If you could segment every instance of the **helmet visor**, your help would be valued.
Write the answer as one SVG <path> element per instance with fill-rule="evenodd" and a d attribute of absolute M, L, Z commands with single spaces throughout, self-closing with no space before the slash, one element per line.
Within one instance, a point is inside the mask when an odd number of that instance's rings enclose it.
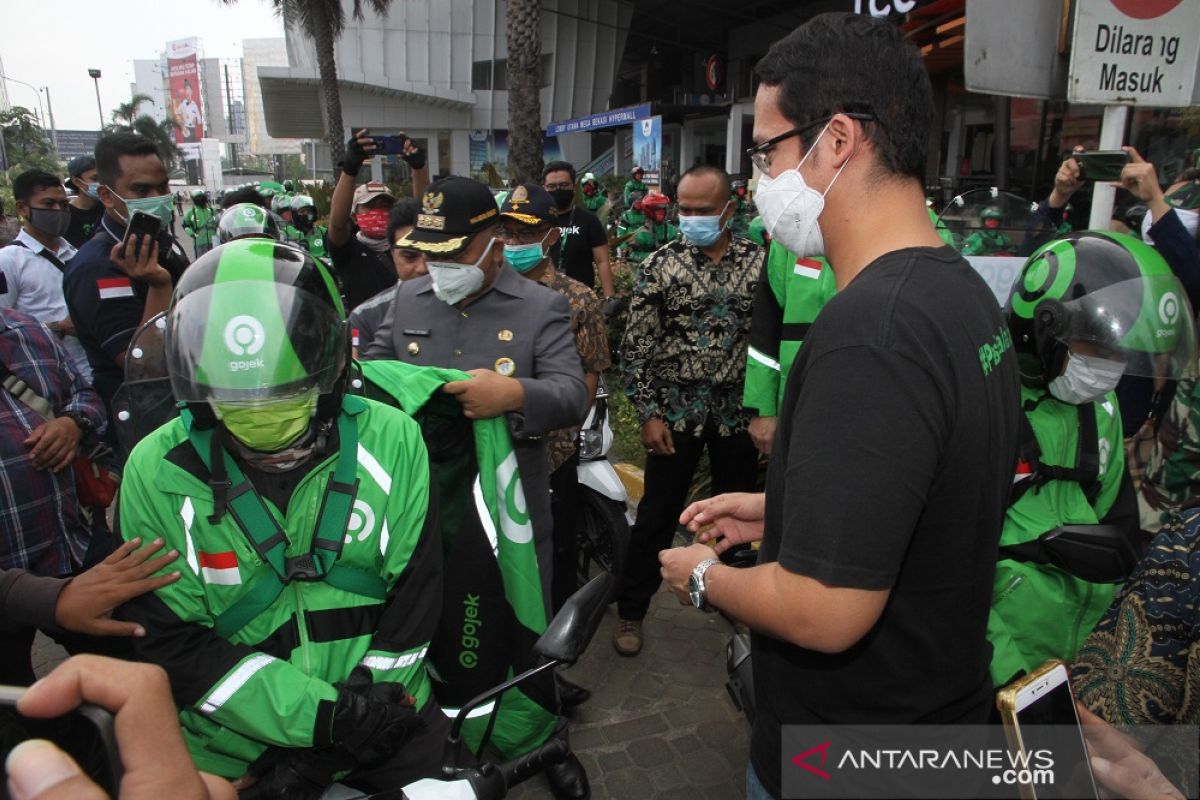
<path fill-rule="evenodd" d="M 1114 283 L 1063 304 L 1068 321 L 1056 338 L 1075 351 L 1125 362 L 1125 374 L 1174 380 L 1190 374 L 1195 370 L 1196 332 L 1193 313 L 1180 283 L 1173 275 L 1153 275 Z"/>
<path fill-rule="evenodd" d="M 347 351 L 344 323 L 330 304 L 307 291 L 287 284 L 258 280 L 233 280 L 202 287 L 180 299 L 169 312 L 166 333 L 167 366 L 175 399 L 184 402 L 257 402 L 292 396 L 314 389 L 320 394 L 330 393 L 346 365 Z"/>

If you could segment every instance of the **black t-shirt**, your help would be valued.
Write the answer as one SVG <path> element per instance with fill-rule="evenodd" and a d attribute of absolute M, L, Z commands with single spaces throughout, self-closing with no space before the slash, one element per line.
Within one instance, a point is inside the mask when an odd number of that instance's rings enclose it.
<path fill-rule="evenodd" d="M 603 225 L 595 214 L 583 208 L 576 206 L 560 217 L 561 244 L 558 251 L 557 266 L 559 271 L 591 288 L 595 288 L 596 282 L 593 248 L 607 244 L 607 235 Z"/>
<path fill-rule="evenodd" d="M 73 205 L 69 206 L 71 220 L 70 225 L 64 236 L 69 243 L 78 249 L 91 238 L 99 227 L 100 222 L 105 210 L 102 204 L 97 203 L 95 207 L 90 210 L 81 209 Z"/>
<path fill-rule="evenodd" d="M 752 763 L 767 789 L 781 795 L 781 724 L 987 723 L 991 698 L 990 647 L 985 638 L 999 538 L 1018 450 L 1019 389 L 1016 363 L 1005 323 L 991 291 L 977 273 L 951 248 L 902 249 L 874 261 L 822 309 L 797 357 L 787 385 L 767 478 L 765 531 L 760 559 L 830 586 L 892 591 L 879 622 L 855 645 L 840 654 L 823 654 L 755 633 L 753 640 L 753 668 L 758 714 L 752 737 Z"/>
<path fill-rule="evenodd" d="M 395 268 L 388 250 L 377 251 L 365 245 L 352 233 L 346 243 L 339 247 L 330 246 L 329 250 L 332 262 L 346 296 L 346 307 L 351 308 L 356 307 L 388 288 L 394 288 L 397 280 Z"/>

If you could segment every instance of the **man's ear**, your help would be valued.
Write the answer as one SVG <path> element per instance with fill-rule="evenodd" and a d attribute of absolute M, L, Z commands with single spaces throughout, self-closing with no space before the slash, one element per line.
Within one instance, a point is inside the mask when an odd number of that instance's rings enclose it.
<path fill-rule="evenodd" d="M 838 169 L 856 152 L 862 147 L 866 139 L 863 124 L 858 124 L 847 115 L 838 113 L 833 116 L 819 146 L 824 147 L 826 152 L 826 157 L 831 159 L 830 168 Z"/>
<path fill-rule="evenodd" d="M 19 217 L 28 220 L 29 218 L 30 207 L 28 201 L 16 201 L 13 206 L 14 210 Z"/>
<path fill-rule="evenodd" d="M 98 188 L 98 197 L 106 209 L 115 209 L 117 201 L 115 195 L 109 187 L 104 184 L 100 184 Z"/>
<path fill-rule="evenodd" d="M 548 238 L 547 236 L 545 247 L 548 249 L 558 243 L 561 237 L 561 229 L 556 226 L 551 228 Z"/>

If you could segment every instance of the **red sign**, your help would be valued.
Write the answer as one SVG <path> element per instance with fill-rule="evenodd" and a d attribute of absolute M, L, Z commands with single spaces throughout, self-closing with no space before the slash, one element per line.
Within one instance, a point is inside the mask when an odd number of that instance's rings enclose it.
<path fill-rule="evenodd" d="M 723 60 L 718 56 L 714 54 L 709 57 L 705 62 L 705 72 L 706 84 L 709 90 L 714 91 L 719 91 L 723 84 L 725 76 L 725 72 Z"/>
<path fill-rule="evenodd" d="M 1125 15 L 1134 19 L 1153 19 L 1168 13 L 1180 4 L 1183 0 L 1111 0 L 1114 6 Z"/>
<path fill-rule="evenodd" d="M 197 55 L 197 40 L 193 38 L 169 42 L 167 54 L 171 113 L 176 125 L 175 139 L 178 144 L 192 143 L 198 144 L 204 135 L 202 109 L 200 103 L 200 88 Z"/>

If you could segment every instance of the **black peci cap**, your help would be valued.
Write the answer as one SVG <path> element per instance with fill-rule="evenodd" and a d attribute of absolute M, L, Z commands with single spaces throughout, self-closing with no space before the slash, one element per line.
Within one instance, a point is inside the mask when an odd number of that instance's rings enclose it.
<path fill-rule="evenodd" d="M 556 212 L 556 207 L 550 195 L 542 186 L 532 183 L 528 183 L 519 186 L 509 193 L 500 211 L 501 216 L 512 219 L 522 224 L 534 227 L 553 222 Z"/>
<path fill-rule="evenodd" d="M 416 219 L 416 225 L 403 237 L 395 241 L 395 247 L 412 249 L 428 254 L 451 256 L 460 252 L 468 245 L 473 235 L 498 221 L 499 210 L 491 190 L 481 182 L 458 176 L 452 176 L 438 180 L 430 185 L 420 199 L 421 210 Z"/>

